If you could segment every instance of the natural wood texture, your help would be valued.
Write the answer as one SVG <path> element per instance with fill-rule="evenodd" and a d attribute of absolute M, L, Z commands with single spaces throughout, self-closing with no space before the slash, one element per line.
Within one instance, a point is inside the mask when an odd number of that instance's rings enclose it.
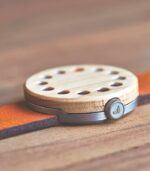
<path fill-rule="evenodd" d="M 150 150 L 150 145 L 148 144 L 147 144 L 142 147 L 134 148 L 130 149 L 130 151 L 120 151 L 120 152 L 104 156 L 105 157 L 99 157 L 92 160 L 83 162 L 79 164 L 75 164 L 59 169 L 54 169 L 54 171 L 71 171 L 88 170 L 94 170 L 98 171 L 100 170 L 107 171 L 114 170 L 125 171 L 130 169 L 131 170 L 140 171 L 142 170 L 149 171 L 150 165 L 150 154 L 149 156 Z M 109 168 L 108 166 L 109 163 Z M 48 168 L 47 171 L 49 170 Z"/>
<path fill-rule="evenodd" d="M 18 101 L 23 98 L 23 83 L 32 74 L 47 68 L 65 65 L 87 63 L 115 65 L 126 68 L 137 73 L 150 69 L 150 1 L 146 0 L 129 0 L 123 1 L 115 0 L 82 0 L 78 1 L 70 0 L 52 1 L 29 0 L 31 1 L 6 0 L 4 1 L 0 0 L 0 35 L 1 39 L 0 44 L 0 104 Z M 10 171 L 37 170 L 43 171 L 54 170 L 101 170 L 130 170 L 135 171 L 140 170 L 145 171 L 150 169 L 149 147 L 150 139 L 149 115 L 150 105 L 140 106 L 134 113 L 119 121 L 108 124 L 86 126 L 80 127 L 56 127 L 34 132 L 0 141 L 0 170 Z"/>
<path fill-rule="evenodd" d="M 84 113 L 93 112 L 104 111 L 105 104 L 112 98 L 119 98 L 124 105 L 128 104 L 136 99 L 139 95 L 138 90 L 138 81 L 136 76 L 129 71 L 121 68 L 103 65 L 75 65 L 73 66 L 68 66 L 50 69 L 43 71 L 32 76 L 26 81 L 25 86 L 25 93 L 26 99 L 32 103 L 40 106 L 44 106 L 48 107 L 61 109 L 67 113 Z"/>
<path fill-rule="evenodd" d="M 87 162 L 89 165 L 92 159 L 92 161 L 98 158 L 103 158 L 103 156 L 108 156 L 112 155 L 112 160 L 115 153 L 120 153 L 123 151 L 130 152 L 131 149 L 137 147 L 141 147 L 146 144 L 150 143 L 150 118 L 149 111 L 150 105 L 147 105 L 140 107 L 133 113 L 128 117 L 119 120 L 119 121 L 108 124 L 104 124 L 87 126 L 83 126 L 71 127 L 67 126 L 55 127 L 24 135 L 13 138 L 7 139 L 0 142 L 0 154 L 1 152 L 0 159 L 1 163 L 0 168 L 2 170 L 26 170 L 26 169 L 35 171 L 40 170 L 50 170 L 55 168 L 59 169 L 69 167 L 73 167 L 72 164 L 76 168 L 78 164 L 78 169 L 81 170 L 82 163 Z M 109 165 L 105 163 L 104 167 L 108 167 L 108 169 L 111 169 Z M 121 165 L 119 160 L 117 164 Z M 100 164 L 98 169 L 102 168 Z M 138 161 L 138 157 L 134 159 Z M 130 158 L 125 159 L 130 161 Z M 128 168 L 130 171 L 130 164 Z"/>

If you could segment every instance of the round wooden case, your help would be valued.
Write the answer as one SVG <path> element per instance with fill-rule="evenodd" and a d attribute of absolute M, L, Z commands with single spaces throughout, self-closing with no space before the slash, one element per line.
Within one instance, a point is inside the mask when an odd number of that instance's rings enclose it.
<path fill-rule="evenodd" d="M 66 113 L 73 113 L 77 114 L 95 112 L 104 111 L 105 104 L 112 98 L 116 98 L 120 99 L 123 104 L 126 105 L 135 100 L 138 96 L 138 79 L 134 74 L 127 70 L 120 68 L 111 66 L 101 65 L 75 65 L 71 66 L 67 66 L 49 69 L 36 74 L 30 77 L 26 82 L 24 87 L 25 97 L 27 101 L 33 104 L 40 106 L 51 108 L 61 109 Z"/>

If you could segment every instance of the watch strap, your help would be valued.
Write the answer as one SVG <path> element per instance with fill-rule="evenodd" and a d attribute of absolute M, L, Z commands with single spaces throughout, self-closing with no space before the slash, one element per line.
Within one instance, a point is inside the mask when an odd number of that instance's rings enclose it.
<path fill-rule="evenodd" d="M 139 93 L 140 95 L 138 101 L 139 105 L 142 105 L 150 102 L 150 71 L 146 71 L 148 72 L 142 72 L 144 73 L 137 74 L 139 82 Z"/>
<path fill-rule="evenodd" d="M 37 130 L 46 128 L 48 127 L 57 125 L 57 119 L 56 115 L 49 114 L 51 115 L 42 114 L 35 112 L 31 110 L 26 106 L 24 102 L 20 103 L 15 103 L 1 106 L 0 109 L 0 139 L 16 135 L 20 134 Z"/>

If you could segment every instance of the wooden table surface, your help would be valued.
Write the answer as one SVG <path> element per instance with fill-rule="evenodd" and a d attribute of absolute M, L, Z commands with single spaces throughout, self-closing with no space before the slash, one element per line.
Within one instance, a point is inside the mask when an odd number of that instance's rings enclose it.
<path fill-rule="evenodd" d="M 26 78 L 32 74 L 43 69 L 62 65 L 75 64 L 106 64 L 115 65 L 129 69 L 134 72 L 139 72 L 150 69 L 150 1 L 146 0 L 121 0 L 82 0 L 78 1 L 72 0 L 61 0 L 57 1 L 53 0 L 46 1 L 34 0 L 21 0 L 0 0 L 0 99 L 0 104 L 8 103 L 23 100 L 22 86 Z M 85 126 L 62 126 L 50 128 L 6 139 L 0 141 L 0 170 L 11 171 L 49 171 L 53 170 L 62 171 L 84 171 L 98 170 L 109 171 L 124 171 L 128 170 L 137 171 L 150 171 L 150 104 L 139 107 L 129 116 L 114 123 Z"/>

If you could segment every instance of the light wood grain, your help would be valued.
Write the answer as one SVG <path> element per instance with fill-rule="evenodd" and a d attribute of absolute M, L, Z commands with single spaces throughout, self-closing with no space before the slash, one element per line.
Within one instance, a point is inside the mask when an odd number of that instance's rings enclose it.
<path fill-rule="evenodd" d="M 113 98 L 119 98 L 124 105 L 128 104 L 135 100 L 139 96 L 138 89 L 138 80 L 136 76 L 131 72 L 121 68 L 111 66 L 101 65 L 75 65 L 73 66 L 67 66 L 50 69 L 43 71 L 39 73 L 35 74 L 28 79 L 25 84 L 25 96 L 27 101 L 31 103 L 36 105 L 43 106 L 60 109 L 67 113 L 83 113 L 105 111 L 105 106 L 108 101 Z"/>
<path fill-rule="evenodd" d="M 47 1 L 33 0 L 27 1 L 9 0 L 1 1 L 0 2 L 0 68 L 0 104 L 23 100 L 23 83 L 29 76 L 46 68 L 50 68 L 65 65 L 90 63 L 114 65 L 126 68 L 137 73 L 146 70 L 150 69 L 150 1 L 146 0 L 128 0 L 124 1 L 116 0 L 79 0 L 81 1 L 68 0 L 54 1 L 56 0 Z M 101 170 L 99 169 L 117 171 L 123 170 L 150 171 L 149 146 L 150 141 L 149 132 L 149 115 L 150 105 L 142 107 L 131 115 L 118 122 L 111 124 L 94 125 L 81 127 L 59 127 L 47 129 L 7 139 L 0 142 L 0 170 L 10 171 L 25 170 L 39 171 L 58 170 Z"/>

